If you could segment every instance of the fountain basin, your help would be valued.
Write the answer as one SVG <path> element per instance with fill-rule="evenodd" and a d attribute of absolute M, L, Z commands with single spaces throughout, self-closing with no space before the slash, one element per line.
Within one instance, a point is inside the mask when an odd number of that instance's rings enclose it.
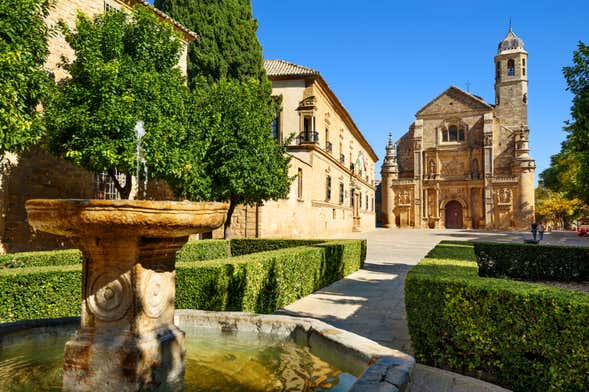
<path fill-rule="evenodd" d="M 79 333 L 65 344 L 63 386 L 66 391 L 93 392 L 97 390 L 116 390 L 122 392 L 151 391 L 164 384 L 182 381 L 184 373 L 184 332 L 174 324 L 175 280 L 175 254 L 188 240 L 189 235 L 213 230 L 224 222 L 228 205 L 223 203 L 201 203 L 164 201 L 92 200 L 38 200 L 26 201 L 29 224 L 35 229 L 70 238 L 83 253 L 81 316 Z"/>
<path fill-rule="evenodd" d="M 413 358 L 401 352 L 387 348 L 367 339 L 346 331 L 340 330 L 318 320 L 274 315 L 260 315 L 232 312 L 211 312 L 192 310 L 176 310 L 174 323 L 187 332 L 188 337 L 196 335 L 211 336 L 212 331 L 224 335 L 245 334 L 249 336 L 266 336 L 281 339 L 287 339 L 308 350 L 317 357 L 339 369 L 345 374 L 353 374 L 360 377 L 351 385 L 335 386 L 333 391 L 379 391 L 390 392 L 406 390 L 414 363 Z M 72 333 L 78 326 L 79 318 L 64 318 L 66 319 L 30 320 L 0 325 L 0 353 L 18 341 L 50 339 L 57 334 Z M 226 379 L 219 379 L 215 390 L 274 390 L 260 385 L 242 385 L 222 386 Z M 187 372 L 185 391 L 208 390 L 211 386 L 201 389 L 191 383 L 194 379 L 202 378 L 200 374 L 193 375 L 189 360 L 186 371 Z M 285 375 L 292 375 L 294 371 L 299 371 L 293 363 L 286 363 Z M 265 376 L 253 374 L 249 380 L 255 380 Z M 303 390 L 291 385 L 291 390 Z M 292 361 L 291 356 L 282 357 Z M 322 390 L 309 388 L 305 390 Z"/>

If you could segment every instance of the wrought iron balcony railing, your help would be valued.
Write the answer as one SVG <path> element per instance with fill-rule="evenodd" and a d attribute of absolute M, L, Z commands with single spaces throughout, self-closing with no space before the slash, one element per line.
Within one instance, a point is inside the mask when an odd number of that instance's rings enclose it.
<path fill-rule="evenodd" d="M 319 143 L 319 133 L 317 132 L 302 132 L 296 137 L 297 142 L 299 145 L 304 144 L 315 144 Z"/>

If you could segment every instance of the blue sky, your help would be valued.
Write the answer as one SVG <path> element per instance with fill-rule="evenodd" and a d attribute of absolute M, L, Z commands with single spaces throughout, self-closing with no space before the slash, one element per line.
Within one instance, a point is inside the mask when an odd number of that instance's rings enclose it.
<path fill-rule="evenodd" d="M 589 43 L 589 0 L 583 0 L 444 1 L 350 0 L 317 0 L 309 2 L 298 0 L 252 0 L 253 10 L 259 24 L 258 36 L 267 59 L 282 59 L 319 70 L 324 78 L 342 102 L 380 158 L 379 171 L 388 134 L 392 130 L 395 139 L 404 133 L 414 118 L 415 112 L 452 84 L 466 89 L 494 103 L 494 57 L 498 42 L 505 36 L 511 17 L 514 32 L 524 40 L 529 56 L 529 117 L 531 154 L 536 160 L 539 173 L 549 165 L 550 155 L 557 153 L 564 138 L 563 122 L 570 117 L 571 94 L 566 91 L 561 67 L 571 64 L 572 54 L 579 40 Z"/>
<path fill-rule="evenodd" d="M 252 0 L 254 14 L 259 23 L 258 36 L 267 59 L 283 59 L 319 70 L 351 115 L 373 148 L 382 160 L 388 132 L 392 131 L 395 139 L 404 133 L 414 118 L 415 112 L 452 84 L 466 89 L 494 103 L 494 57 L 499 42 L 507 33 L 510 16 L 515 33 L 524 40 L 529 56 L 529 117 L 531 154 L 537 160 L 537 174 L 548 167 L 550 155 L 557 153 L 564 138 L 563 122 L 570 117 L 571 95 L 566 89 L 561 67 L 571 64 L 572 54 L 579 40 L 589 43 L 589 0 L 545 1 L 423 1 L 369 0 L 364 2 L 343 0 L 336 1 L 320 0 L 305 2 L 290 0 Z"/>

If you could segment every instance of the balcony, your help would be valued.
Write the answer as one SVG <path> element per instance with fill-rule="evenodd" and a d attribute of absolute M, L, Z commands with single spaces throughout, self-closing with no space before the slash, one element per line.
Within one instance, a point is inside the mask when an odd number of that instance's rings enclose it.
<path fill-rule="evenodd" d="M 326 151 L 330 153 L 334 152 L 333 151 L 333 146 L 331 142 L 326 142 Z"/>
<path fill-rule="evenodd" d="M 306 144 L 315 144 L 319 143 L 319 133 L 317 132 L 302 132 L 296 137 L 297 143 L 297 144 L 301 145 Z"/>

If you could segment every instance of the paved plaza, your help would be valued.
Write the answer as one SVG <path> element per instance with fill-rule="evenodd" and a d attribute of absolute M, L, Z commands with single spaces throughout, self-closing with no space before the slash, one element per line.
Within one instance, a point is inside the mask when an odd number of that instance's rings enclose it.
<path fill-rule="evenodd" d="M 378 229 L 369 233 L 356 233 L 336 236 L 340 238 L 366 238 L 368 244 L 366 264 L 364 268 L 329 286 L 295 302 L 280 311 L 285 314 L 316 318 L 329 323 L 336 327 L 348 330 L 371 339 L 385 346 L 408 353 L 413 354 L 407 326 L 404 299 L 404 280 L 408 271 L 414 266 L 441 240 L 474 240 L 500 242 L 520 242 L 531 237 L 531 233 L 461 230 Z M 505 391 L 505 389 L 468 377 L 418 364 L 413 373 L 411 392 L 430 392 Z M 564 245 L 589 246 L 589 238 L 581 238 L 570 232 L 552 232 L 545 235 L 543 243 Z"/>

